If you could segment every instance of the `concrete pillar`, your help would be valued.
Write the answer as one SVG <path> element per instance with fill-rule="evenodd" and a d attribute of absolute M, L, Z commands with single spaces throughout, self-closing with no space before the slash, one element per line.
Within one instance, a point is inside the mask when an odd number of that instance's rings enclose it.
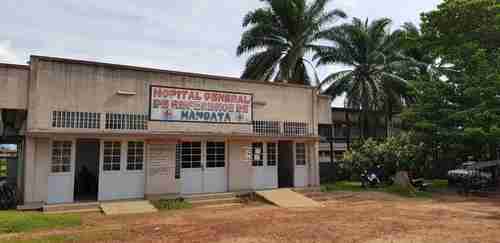
<path fill-rule="evenodd" d="M 25 141 L 24 156 L 24 202 L 27 203 L 34 202 L 34 197 L 35 185 L 34 187 L 35 179 L 35 142 L 34 138 L 30 137 L 26 137 Z"/>

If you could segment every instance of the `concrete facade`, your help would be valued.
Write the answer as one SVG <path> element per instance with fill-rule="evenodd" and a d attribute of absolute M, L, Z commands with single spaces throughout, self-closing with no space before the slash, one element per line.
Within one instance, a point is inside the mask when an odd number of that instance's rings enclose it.
<path fill-rule="evenodd" d="M 129 173 L 122 168 L 122 173 L 99 172 L 99 200 L 155 196 L 170 194 L 182 194 L 183 187 L 187 183 L 186 178 L 179 177 L 178 149 L 178 144 L 185 142 L 201 142 L 203 150 L 212 142 L 217 141 L 225 143 L 225 154 L 224 181 L 217 177 L 227 191 L 254 190 L 254 169 L 248 157 L 253 143 L 264 143 L 264 160 L 270 160 L 267 154 L 268 146 L 277 146 L 283 141 L 305 144 L 305 156 L 304 175 L 295 171 L 295 175 L 306 183 L 298 186 L 319 186 L 319 169 L 318 160 L 319 138 L 317 134 L 318 124 L 331 122 L 330 97 L 319 95 L 317 89 L 293 84 L 277 84 L 260 81 L 250 81 L 231 78 L 83 61 L 49 57 L 32 56 L 29 66 L 0 65 L 0 109 L 27 109 L 24 157 L 24 201 L 51 203 L 74 202 L 76 170 L 75 165 L 78 141 L 88 139 L 98 141 L 100 148 L 98 166 L 102 170 L 105 141 L 121 141 L 121 165 L 126 165 L 128 142 L 140 141 L 144 143 L 144 166 L 140 173 Z M 296 122 L 307 125 L 308 133 L 286 134 L 268 134 L 258 133 L 254 124 L 232 124 L 146 121 L 145 129 L 107 129 L 107 114 L 137 114 L 147 116 L 149 109 L 150 89 L 152 85 L 226 92 L 237 92 L 253 94 L 253 121 Z M 55 126 L 54 112 L 85 112 L 97 114 L 99 126 L 92 128 L 72 128 Z M 71 141 L 71 167 L 67 173 L 53 173 L 51 169 L 57 154 L 53 149 L 53 141 Z M 136 191 L 119 191 L 125 187 L 138 187 Z M 122 184 L 135 180 L 139 181 L 132 185 Z M 104 196 L 104 190 L 116 196 Z M 291 163 L 295 163 L 295 151 L 289 151 L 294 154 Z M 206 180 L 203 187 L 212 183 Z"/>

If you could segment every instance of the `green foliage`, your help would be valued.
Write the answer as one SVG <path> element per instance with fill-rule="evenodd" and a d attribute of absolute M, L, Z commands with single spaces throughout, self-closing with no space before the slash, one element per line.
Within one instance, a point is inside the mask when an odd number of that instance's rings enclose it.
<path fill-rule="evenodd" d="M 261 80 L 286 81 L 305 84 L 317 82 L 317 74 L 314 80 L 308 72 L 306 67 L 311 65 L 304 55 L 313 52 L 318 41 L 324 38 L 327 30 L 337 19 L 347 17 L 343 11 L 336 9 L 327 11 L 326 7 L 330 0 L 314 0 L 309 5 L 307 0 L 263 0 L 265 7 L 249 12 L 243 20 L 243 27 L 247 28 L 243 34 L 237 50 L 237 55 L 250 54 L 241 78 Z"/>
<path fill-rule="evenodd" d="M 370 168 L 378 164 L 382 164 L 387 175 L 391 175 L 395 173 L 399 170 L 405 170 L 412 169 L 416 167 L 422 153 L 421 148 L 422 150 L 423 145 L 417 141 L 412 133 L 402 133 L 396 136 L 386 138 L 385 140 L 377 141 L 371 138 L 364 141 L 362 144 L 354 145 L 352 150 L 345 153 L 344 160 L 353 164 L 359 171 Z"/>
<path fill-rule="evenodd" d="M 81 223 L 81 219 L 79 215 L 66 214 L 62 215 L 50 215 L 44 214 L 37 212 L 28 212 L 6 211 L 0 211 L 0 233 L 9 233 L 24 232 L 31 231 L 37 229 L 42 229 L 64 227 L 79 226 Z"/>
<path fill-rule="evenodd" d="M 466 157 L 472 154 L 475 159 L 483 160 L 495 158 L 494 150 L 499 142 L 500 126 L 500 67 L 500 3 L 495 0 L 445 0 L 436 10 L 422 14 L 422 34 L 420 40 L 434 59 L 447 64 L 448 69 L 440 79 L 422 75 L 416 77 L 412 82 L 415 92 L 416 102 L 403 113 L 402 117 L 409 128 L 420 133 L 424 140 L 431 141 L 437 152 L 444 152 L 446 157 Z"/>
<path fill-rule="evenodd" d="M 178 198 L 176 199 L 162 199 L 155 201 L 152 202 L 155 207 L 160 210 L 172 210 L 181 209 L 190 208 L 193 206 L 188 202 L 186 201 L 182 198 Z"/>
<path fill-rule="evenodd" d="M 7 160 L 3 159 L 0 159 L 0 177 L 6 177 L 7 175 Z"/>
<path fill-rule="evenodd" d="M 319 66 L 337 64 L 349 67 L 349 69 L 328 75 L 321 83 L 326 93 L 336 97 L 345 94 L 348 107 L 363 109 L 358 122 L 361 127 L 361 136 L 367 139 L 368 123 L 368 111 L 384 111 L 386 118 L 386 122 L 391 119 L 394 111 L 402 109 L 405 100 L 410 100 L 408 83 L 404 76 L 399 75 L 400 71 L 405 68 L 411 63 L 411 59 L 406 58 L 403 54 L 402 45 L 403 36 L 401 31 L 391 31 L 390 26 L 392 21 L 386 18 L 378 19 L 371 22 L 354 18 L 351 23 L 347 23 L 333 28 L 328 32 L 327 39 L 331 44 L 327 46 L 318 46 L 314 57 Z"/>

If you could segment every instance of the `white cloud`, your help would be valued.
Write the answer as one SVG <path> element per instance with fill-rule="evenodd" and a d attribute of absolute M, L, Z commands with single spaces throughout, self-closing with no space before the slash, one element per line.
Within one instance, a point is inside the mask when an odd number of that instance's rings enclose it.
<path fill-rule="evenodd" d="M 13 49 L 10 40 L 2 40 L 4 41 L 0 41 L 0 62 L 9 63 L 18 63 L 21 61 L 20 60 Z"/>

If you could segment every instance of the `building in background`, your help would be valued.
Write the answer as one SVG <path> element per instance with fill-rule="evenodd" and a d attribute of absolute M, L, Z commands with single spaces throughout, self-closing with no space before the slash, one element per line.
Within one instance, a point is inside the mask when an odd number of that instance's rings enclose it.
<path fill-rule="evenodd" d="M 331 108 L 332 124 L 320 124 L 318 129 L 320 138 L 319 157 L 322 181 L 330 181 L 334 179 L 335 167 L 335 162 L 341 161 L 346 151 L 361 138 L 361 128 L 359 125 L 359 120 L 361 112 L 359 109 L 341 108 Z M 397 115 L 395 115 L 390 123 L 386 126 L 385 115 L 381 112 L 368 112 L 368 122 L 367 137 L 376 138 L 383 138 L 391 134 L 395 134 L 399 132 L 400 123 Z"/>
<path fill-rule="evenodd" d="M 0 110 L 9 111 L 10 130 L 16 138 L 22 140 L 20 164 L 22 178 L 20 183 L 24 203 L 42 203 L 46 204 L 129 199 L 173 195 L 268 189 L 283 187 L 306 187 L 319 185 L 319 124 L 331 124 L 330 97 L 318 94 L 318 90 L 309 86 L 243 80 L 233 78 L 50 57 L 32 56 L 28 66 L 4 64 L 0 65 L 0 87 L 7 87 L 0 90 Z"/>

